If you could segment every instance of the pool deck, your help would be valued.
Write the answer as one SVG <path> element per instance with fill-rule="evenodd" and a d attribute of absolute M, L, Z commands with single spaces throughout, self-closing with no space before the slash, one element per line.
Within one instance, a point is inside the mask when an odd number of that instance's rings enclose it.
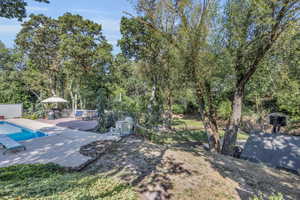
<path fill-rule="evenodd" d="M 5 121 L 7 121 L 23 127 L 31 129 L 36 131 L 40 131 L 45 133 L 49 136 L 18 142 L 25 145 L 26 149 L 25 151 L 9 152 L 4 155 L 2 153 L 4 149 L 0 149 L 0 167 L 4 167 L 17 164 L 24 164 L 47 163 L 54 163 L 66 167 L 74 169 L 79 169 L 86 165 L 85 164 L 90 162 L 93 158 L 83 155 L 79 153 L 80 147 L 95 141 L 104 140 L 112 140 L 117 141 L 121 139 L 120 137 L 106 133 L 108 134 L 99 134 L 85 131 L 81 131 L 53 125 L 32 120 L 24 119 L 10 119 Z"/>
<path fill-rule="evenodd" d="M 73 118 L 61 118 L 53 120 L 41 119 L 37 120 L 44 123 L 45 123 L 67 128 L 80 130 L 83 131 L 87 131 L 95 129 L 98 124 L 98 121 L 96 120 L 80 120 Z"/>

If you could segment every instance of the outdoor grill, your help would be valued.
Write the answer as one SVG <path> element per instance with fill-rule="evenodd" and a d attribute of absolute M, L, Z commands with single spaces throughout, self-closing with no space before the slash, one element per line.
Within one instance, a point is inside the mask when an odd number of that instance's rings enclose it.
<path fill-rule="evenodd" d="M 279 113 L 273 113 L 269 115 L 269 121 L 270 125 L 274 126 L 273 127 L 272 130 L 272 133 L 278 133 L 280 132 L 280 128 L 287 125 L 287 116 L 284 115 Z"/>

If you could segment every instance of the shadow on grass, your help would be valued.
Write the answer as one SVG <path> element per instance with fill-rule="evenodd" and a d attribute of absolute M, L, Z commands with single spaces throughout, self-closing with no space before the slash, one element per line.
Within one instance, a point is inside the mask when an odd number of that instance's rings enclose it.
<path fill-rule="evenodd" d="M 179 163 L 171 159 L 165 159 L 164 156 L 168 148 L 167 146 L 159 145 L 150 142 L 140 136 L 131 136 L 124 138 L 119 142 L 114 144 L 110 151 L 98 158 L 95 162 L 84 169 L 85 172 L 92 174 L 101 174 L 108 177 L 116 177 L 135 187 L 140 194 L 145 199 L 168 199 L 171 197 L 169 190 L 173 188 L 173 184 L 169 177 L 170 174 L 179 174 L 184 173 L 189 174 L 189 172 L 183 168 L 183 163 Z M 165 170 L 157 170 L 163 168 Z"/>

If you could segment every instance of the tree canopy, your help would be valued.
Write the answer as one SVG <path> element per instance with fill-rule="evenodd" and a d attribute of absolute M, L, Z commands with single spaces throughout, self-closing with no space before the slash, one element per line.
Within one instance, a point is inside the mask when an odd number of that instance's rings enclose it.
<path fill-rule="evenodd" d="M 112 113 L 128 113 L 140 124 L 154 131 L 162 129 L 172 131 L 178 114 L 195 115 L 202 121 L 204 130 L 207 134 L 210 148 L 232 156 L 238 133 L 243 125 L 243 116 L 254 116 L 259 123 L 269 112 L 281 112 L 291 116 L 293 122 L 300 118 L 299 101 L 299 16 L 300 2 L 296 0 L 248 0 L 244 1 L 234 0 L 221 1 L 215 0 L 139 0 L 135 2 L 136 15 L 128 13 L 121 19 L 120 27 L 121 37 L 118 43 L 121 52 L 113 56 L 112 47 L 103 35 L 102 25 L 78 15 L 67 13 L 55 19 L 42 15 L 30 15 L 29 19 L 22 24 L 22 30 L 16 35 L 16 48 L 8 49 L 0 42 L 0 63 L 1 77 L 0 88 L 6 91 L 0 94 L 0 102 L 26 102 L 25 108 L 34 110 L 39 104 L 40 100 L 51 95 L 58 95 L 70 100 L 73 111 L 79 108 L 98 108 L 103 121 L 100 126 L 101 130 L 105 131 L 116 117 Z M 16 6 L 18 2 L 25 6 L 25 1 L 14 1 L 16 5 L 2 0 L 1 9 L 6 5 Z M 25 17 L 25 12 L 20 15 L 11 14 L 5 17 Z M 221 136 L 225 140 L 221 148 Z M 6 11 L 0 11 L 4 17 Z"/>
<path fill-rule="evenodd" d="M 27 16 L 26 11 L 27 2 L 23 0 L 1 0 L 0 3 L 0 17 L 8 18 L 11 19 L 16 18 L 20 21 L 21 21 Z M 34 1 L 46 3 L 49 3 L 49 0 L 34 0 Z"/>

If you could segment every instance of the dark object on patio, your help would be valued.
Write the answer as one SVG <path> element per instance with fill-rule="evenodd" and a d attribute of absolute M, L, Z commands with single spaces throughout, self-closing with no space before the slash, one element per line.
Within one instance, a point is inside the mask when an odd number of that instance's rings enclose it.
<path fill-rule="evenodd" d="M 272 133 L 279 133 L 282 126 L 286 126 L 287 124 L 287 117 L 285 115 L 278 113 L 273 113 L 269 115 L 269 122 L 272 126 L 273 124 Z"/>
<path fill-rule="evenodd" d="M 6 118 L 4 116 L 0 116 L 0 120 L 4 120 Z"/>
<path fill-rule="evenodd" d="M 243 148 L 239 146 L 235 146 L 234 149 L 233 157 L 238 158 L 240 158 L 243 151 Z"/>
<path fill-rule="evenodd" d="M 272 167 L 286 169 L 293 172 L 300 173 L 300 137 L 277 134 L 268 134 L 261 133 L 257 134 L 254 134 L 249 137 L 246 143 L 243 151 L 240 157 L 255 162 L 262 162 Z"/>

